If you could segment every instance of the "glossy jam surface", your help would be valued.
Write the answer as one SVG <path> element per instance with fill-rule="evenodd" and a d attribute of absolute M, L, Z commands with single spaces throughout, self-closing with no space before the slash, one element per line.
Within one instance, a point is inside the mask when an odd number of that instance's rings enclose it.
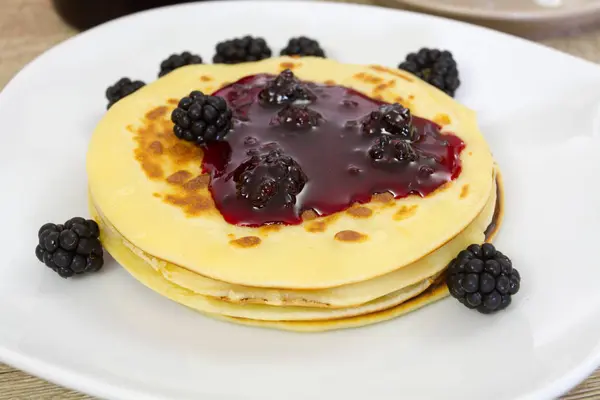
<path fill-rule="evenodd" d="M 203 168 L 211 177 L 210 188 L 216 205 L 228 223 L 244 226 L 259 226 L 272 223 L 297 224 L 302 223 L 302 212 L 312 210 L 322 217 L 345 210 L 355 203 L 365 203 L 371 201 L 373 194 L 391 192 L 396 199 L 412 194 L 425 196 L 459 175 L 461 170 L 460 153 L 465 144 L 457 136 L 440 132 L 440 127 L 432 121 L 412 116 L 414 137 L 409 145 L 417 156 L 415 160 L 388 163 L 376 161 L 370 152 L 379 137 L 364 131 L 361 122 L 385 103 L 371 99 L 349 88 L 305 83 L 315 96 L 310 103 L 304 121 L 309 120 L 312 126 L 299 128 L 285 118 L 284 106 L 265 105 L 258 101 L 259 93 L 273 76 L 257 75 L 244 78 L 213 93 L 224 98 L 232 109 L 235 120 L 234 129 L 223 142 L 210 144 L 204 150 Z M 276 148 L 300 166 L 306 181 L 292 203 L 285 207 L 275 200 L 258 208 L 240 194 L 236 185 L 236 169 L 254 157 L 264 157 Z"/>

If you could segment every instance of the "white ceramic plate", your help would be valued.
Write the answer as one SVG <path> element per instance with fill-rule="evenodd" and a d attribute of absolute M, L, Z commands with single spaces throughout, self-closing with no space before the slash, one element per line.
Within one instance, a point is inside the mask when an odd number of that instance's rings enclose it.
<path fill-rule="evenodd" d="M 596 0 L 374 0 L 380 4 L 395 7 L 407 8 L 460 19 L 477 23 L 513 33 L 528 36 L 552 35 L 586 28 L 600 21 L 600 2 Z"/>
<path fill-rule="evenodd" d="M 293 2 L 216 2 L 175 7 L 135 15 L 89 31 L 49 51 L 27 67 L 0 94 L 1 147 L 0 180 L 2 184 L 0 290 L 0 359 L 44 378 L 109 399 L 236 399 L 357 399 L 548 399 L 568 390 L 600 364 L 600 269 L 598 253 L 600 151 L 600 67 L 519 39 L 461 23 L 405 12 L 359 6 Z M 479 112 L 481 127 L 503 171 L 506 184 L 506 221 L 496 244 L 511 257 L 523 276 L 522 289 L 508 310 L 494 316 L 478 315 L 450 298 L 400 319 L 370 327 L 322 334 L 296 334 L 238 326 L 212 320 L 172 302 L 143 287 L 110 259 L 101 274 L 64 281 L 35 259 L 36 231 L 46 221 L 63 221 L 72 216 L 86 215 L 85 153 L 91 132 L 105 111 L 104 88 L 123 75 L 153 81 L 161 60 L 174 51 L 195 50 L 209 61 L 216 41 L 248 33 L 263 35 L 277 52 L 292 35 L 306 34 L 317 38 L 331 57 L 346 62 L 396 65 L 407 53 L 424 45 L 452 49 L 458 61 L 463 82 L 457 98 Z"/>

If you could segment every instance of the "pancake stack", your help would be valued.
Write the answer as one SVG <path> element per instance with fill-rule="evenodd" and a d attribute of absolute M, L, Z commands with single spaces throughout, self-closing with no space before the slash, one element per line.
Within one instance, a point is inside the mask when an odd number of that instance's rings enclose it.
<path fill-rule="evenodd" d="M 318 331 L 361 326 L 387 320 L 419 308 L 448 295 L 443 273 L 451 260 L 469 244 L 491 240 L 501 222 L 502 211 L 501 180 L 488 147 L 477 127 L 475 114 L 443 93 L 406 72 L 384 67 L 341 64 L 331 60 L 307 57 L 301 59 L 284 57 L 234 65 L 193 65 L 176 70 L 115 104 L 98 125 L 91 140 L 87 160 L 91 213 L 101 227 L 102 244 L 120 264 L 142 283 L 166 297 L 213 317 L 244 324 L 298 331 Z M 374 193 L 370 201 L 353 204 L 343 211 L 322 217 L 309 210 L 302 214 L 302 223 L 293 225 L 277 224 L 242 226 L 228 223 L 216 207 L 210 189 L 210 176 L 202 170 L 203 149 L 175 137 L 170 116 L 180 99 L 194 90 L 211 93 L 246 76 L 265 73 L 276 75 L 289 68 L 300 80 L 349 87 L 369 97 L 390 103 L 401 103 L 415 115 L 433 121 L 462 140 L 465 148 L 460 152 L 461 170 L 459 175 L 426 196 L 412 195 L 396 199 L 390 193 Z"/>

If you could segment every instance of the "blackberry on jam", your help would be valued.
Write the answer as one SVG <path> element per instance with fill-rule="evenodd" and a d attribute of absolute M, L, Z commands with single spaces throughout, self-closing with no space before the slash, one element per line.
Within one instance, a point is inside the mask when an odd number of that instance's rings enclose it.
<path fill-rule="evenodd" d="M 398 68 L 409 72 L 415 75 L 453 97 L 460 84 L 459 74 L 456 61 L 455 61 L 451 52 L 434 49 L 422 48 L 416 53 L 411 53 L 407 55 L 405 61 L 399 64 Z"/>
<path fill-rule="evenodd" d="M 259 37 L 245 36 L 245 37 L 228 40 L 218 43 L 216 47 L 216 53 L 212 61 L 217 64 L 232 64 L 262 60 L 271 57 L 272 53 L 265 40 Z"/>
<path fill-rule="evenodd" d="M 116 102 L 142 88 L 145 84 L 144 82 L 137 80 L 138 81 L 133 81 L 129 78 L 124 77 L 119 80 L 113 85 L 108 87 L 106 91 L 106 97 L 109 102 L 106 109 L 110 109 Z"/>
<path fill-rule="evenodd" d="M 68 278 L 78 274 L 99 271 L 103 265 L 103 250 L 99 238 L 99 228 L 96 222 L 79 217 L 75 217 L 59 225 L 51 223 L 44 224 L 38 231 L 38 244 L 35 251 L 37 258 L 63 278 Z"/>
<path fill-rule="evenodd" d="M 397 103 L 393 104 L 388 104 L 380 106 L 378 110 L 372 111 L 362 122 L 362 129 L 365 134 L 370 135 L 389 135 L 406 140 L 412 141 L 415 140 L 415 130 L 412 124 L 412 117 L 409 109 Z"/>
<path fill-rule="evenodd" d="M 316 97 L 304 83 L 297 79 L 291 70 L 287 69 L 283 71 L 276 77 L 268 82 L 259 94 L 259 100 L 264 105 L 278 105 L 296 102 L 302 102 L 304 103 L 312 101 L 316 99 Z"/>
<path fill-rule="evenodd" d="M 419 157 L 409 142 L 399 139 L 394 139 L 392 136 L 384 135 L 376 138 L 374 143 L 369 150 L 369 156 L 377 163 L 411 162 L 416 161 Z"/>
<path fill-rule="evenodd" d="M 326 58 L 325 53 L 316 40 L 302 36 L 290 39 L 286 47 L 281 50 L 280 54 L 290 56 L 294 55 L 299 56 L 312 56 Z"/>
<path fill-rule="evenodd" d="M 284 126 L 294 129 L 307 129 L 318 126 L 319 123 L 323 118 L 321 114 L 305 106 L 299 106 L 288 104 L 281 109 L 277 114 L 277 116 L 270 122 L 273 124 Z"/>
<path fill-rule="evenodd" d="M 199 91 L 192 91 L 189 96 L 184 97 L 180 100 L 177 108 L 172 113 L 171 118 L 174 125 L 174 133 L 178 138 L 201 145 L 207 142 L 223 140 L 232 128 L 232 112 L 225 101 L 222 97 L 206 95 Z"/>
<path fill-rule="evenodd" d="M 260 209 L 270 204 L 281 207 L 289 207 L 295 204 L 297 195 L 302 191 L 308 179 L 297 162 L 277 149 L 262 155 L 254 155 L 239 166 L 234 172 L 234 177 L 238 196 L 248 200 L 254 208 Z"/>
<path fill-rule="evenodd" d="M 458 255 L 449 265 L 447 277 L 447 284 L 451 295 L 456 298 L 469 309 L 477 309 L 480 313 L 488 314 L 505 309 L 511 302 L 512 296 L 520 290 L 520 273 L 512 267 L 512 263 L 510 259 L 499 251 L 498 252 L 492 244 L 486 243 L 482 245 L 472 244 L 465 250 L 461 251 Z"/>
<path fill-rule="evenodd" d="M 180 54 L 173 54 L 163 61 L 160 66 L 160 71 L 158 76 L 161 77 L 169 73 L 178 68 L 189 65 L 196 64 L 202 64 L 203 62 L 202 58 L 198 55 L 192 54 L 186 51 Z"/>

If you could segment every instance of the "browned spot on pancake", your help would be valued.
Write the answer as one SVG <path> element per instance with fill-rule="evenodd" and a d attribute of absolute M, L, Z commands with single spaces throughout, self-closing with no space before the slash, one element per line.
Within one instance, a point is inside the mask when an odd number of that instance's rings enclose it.
<path fill-rule="evenodd" d="M 389 88 L 393 88 L 395 86 L 396 82 L 395 80 L 390 80 L 390 81 L 377 85 L 374 89 L 375 92 L 382 91 L 383 91 Z"/>
<path fill-rule="evenodd" d="M 468 155 L 471 156 L 472 156 L 473 153 L 472 152 L 468 152 Z"/>
<path fill-rule="evenodd" d="M 258 228 L 259 232 L 263 234 L 267 234 L 271 232 L 276 232 L 281 230 L 282 229 L 282 225 L 280 224 L 272 224 L 268 225 L 265 225 Z"/>
<path fill-rule="evenodd" d="M 371 65 L 370 68 L 377 71 L 381 72 L 385 72 L 410 82 L 414 81 L 413 80 L 413 79 L 408 76 L 409 75 L 404 74 L 397 70 L 396 70 L 386 67 L 378 65 Z"/>
<path fill-rule="evenodd" d="M 164 201 L 168 203 L 182 208 L 188 216 L 195 216 L 199 215 L 203 212 L 209 210 L 213 208 L 213 203 L 211 198 L 198 194 L 188 195 L 168 194 L 164 200 Z"/>
<path fill-rule="evenodd" d="M 332 215 L 315 220 L 310 222 L 305 225 L 305 230 L 309 232 L 314 233 L 323 232 L 327 230 L 328 226 L 334 223 L 339 217 L 341 213 L 337 213 Z"/>
<path fill-rule="evenodd" d="M 325 220 L 316 220 L 318 221 L 313 221 L 305 225 L 305 230 L 312 233 L 317 233 L 326 231 L 327 225 Z"/>
<path fill-rule="evenodd" d="M 202 75 L 200 78 L 201 81 L 205 82 L 212 81 L 212 78 L 210 76 Z"/>
<path fill-rule="evenodd" d="M 246 236 L 238 239 L 232 240 L 228 243 L 237 247 L 245 248 L 249 248 L 257 246 L 261 243 L 261 239 L 259 237 L 253 236 Z"/>
<path fill-rule="evenodd" d="M 155 141 L 150 144 L 149 149 L 151 151 L 155 154 L 157 155 L 161 155 L 163 152 L 163 147 L 161 142 L 159 141 Z"/>
<path fill-rule="evenodd" d="M 436 115 L 433 120 L 436 124 L 441 125 L 441 126 L 448 125 L 451 123 L 451 119 L 450 118 L 447 114 L 442 113 Z"/>
<path fill-rule="evenodd" d="M 351 230 L 342 230 L 344 231 L 337 232 L 334 237 L 336 240 L 344 242 L 362 242 L 368 239 L 368 236 L 359 232 L 358 232 Z"/>
<path fill-rule="evenodd" d="M 334 80 L 328 79 L 330 80 L 326 80 L 324 83 L 327 85 L 334 85 L 336 84 Z"/>
<path fill-rule="evenodd" d="M 303 221 L 309 221 L 318 218 L 318 214 L 313 210 L 307 210 L 303 212 L 301 216 Z"/>
<path fill-rule="evenodd" d="M 281 63 L 280 64 L 280 68 L 284 70 L 287 69 L 293 70 L 293 69 L 298 67 L 302 64 L 298 64 L 291 62 L 283 62 Z"/>
<path fill-rule="evenodd" d="M 384 99 L 384 97 L 383 96 L 379 94 L 376 94 L 372 96 L 375 100 L 383 101 Z"/>
<path fill-rule="evenodd" d="M 213 92 L 217 90 L 214 87 L 210 86 L 206 86 L 204 92 L 208 94 L 208 93 L 212 93 Z"/>
<path fill-rule="evenodd" d="M 143 160 L 145 161 L 142 161 L 142 168 L 145 172 L 149 178 L 154 179 L 162 178 L 164 176 L 164 172 L 161 166 L 160 165 L 147 160 Z"/>
<path fill-rule="evenodd" d="M 386 192 L 384 193 L 379 193 L 373 194 L 372 199 L 373 202 L 387 203 L 392 202 L 394 199 L 393 193 Z"/>
<path fill-rule="evenodd" d="M 408 96 L 409 101 L 410 100 L 414 100 L 415 96 L 414 98 L 414 94 L 413 96 L 412 94 Z"/>
<path fill-rule="evenodd" d="M 227 234 L 228 238 L 231 239 L 235 239 L 236 236 L 234 234 L 230 233 L 231 234 Z"/>
<path fill-rule="evenodd" d="M 153 193 L 153 196 L 157 198 L 161 198 L 163 196 L 159 193 L 155 193 L 157 192 Z"/>
<path fill-rule="evenodd" d="M 358 206 L 360 207 L 353 207 L 347 210 L 347 213 L 356 218 L 366 218 L 370 217 L 373 213 L 373 212 L 370 208 L 362 206 Z"/>
<path fill-rule="evenodd" d="M 393 219 L 397 221 L 406 219 L 411 217 L 415 215 L 418 207 L 417 205 L 413 205 L 409 206 L 404 205 L 399 208 L 395 214 L 394 213 Z"/>
<path fill-rule="evenodd" d="M 173 105 L 178 105 L 180 100 L 178 99 L 172 98 L 167 100 L 167 103 Z"/>
<path fill-rule="evenodd" d="M 209 175 L 203 174 L 205 175 L 200 175 L 190 180 L 183 185 L 183 189 L 190 191 L 195 191 L 195 190 L 207 187 L 210 179 Z"/>
<path fill-rule="evenodd" d="M 133 132 L 131 133 L 135 132 L 135 128 L 134 126 L 130 124 L 131 125 L 127 125 L 126 129 L 131 132 Z"/>
<path fill-rule="evenodd" d="M 146 113 L 145 117 L 149 120 L 155 120 L 162 117 L 163 116 L 168 112 L 168 108 L 165 106 L 160 106 Z"/>
<path fill-rule="evenodd" d="M 403 97 L 401 96 L 399 96 L 395 98 L 394 101 L 398 103 L 403 104 L 405 101 Z"/>
<path fill-rule="evenodd" d="M 187 142 L 178 141 L 166 150 L 171 157 L 173 162 L 178 165 L 185 164 L 192 161 L 196 160 L 200 162 L 202 154 L 202 151 L 199 147 Z"/>
<path fill-rule="evenodd" d="M 460 196 L 461 199 L 467 197 L 469 192 L 469 186 L 470 185 L 466 184 L 462 186 Z"/>
<path fill-rule="evenodd" d="M 353 77 L 356 79 L 369 84 L 377 84 L 382 83 L 383 79 L 377 76 L 369 74 L 364 72 L 356 73 Z"/>
<path fill-rule="evenodd" d="M 174 185 L 180 185 L 186 182 L 192 175 L 189 171 L 184 170 L 180 170 L 172 174 L 167 178 L 167 182 Z"/>

